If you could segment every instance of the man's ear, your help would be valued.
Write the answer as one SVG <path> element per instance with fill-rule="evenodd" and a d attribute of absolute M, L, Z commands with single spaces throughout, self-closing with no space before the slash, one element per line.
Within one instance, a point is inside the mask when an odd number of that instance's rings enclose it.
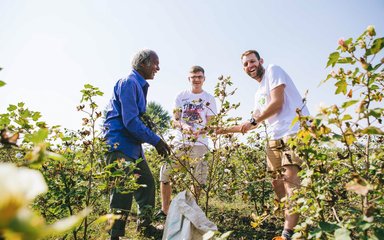
<path fill-rule="evenodd" d="M 264 62 L 263 57 L 262 59 L 261 57 L 259 61 L 262 65 Z"/>

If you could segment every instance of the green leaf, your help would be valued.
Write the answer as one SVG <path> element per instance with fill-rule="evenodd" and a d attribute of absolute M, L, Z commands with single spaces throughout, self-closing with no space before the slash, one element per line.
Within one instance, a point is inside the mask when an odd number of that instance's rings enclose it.
<path fill-rule="evenodd" d="M 376 85 L 372 85 L 370 86 L 371 90 L 377 90 L 380 88 Z"/>
<path fill-rule="evenodd" d="M 340 170 L 338 174 L 341 176 L 349 172 L 349 169 L 348 168 L 344 168 Z"/>
<path fill-rule="evenodd" d="M 106 166 L 105 167 L 106 170 L 110 169 L 114 169 L 117 165 L 117 164 L 118 163 L 114 162 L 110 164 L 109 164 Z"/>
<path fill-rule="evenodd" d="M 53 160 L 60 161 L 65 161 L 66 159 L 66 158 L 59 154 L 52 152 L 47 151 L 46 154 L 48 158 Z"/>
<path fill-rule="evenodd" d="M 111 220 L 115 220 L 120 218 L 120 216 L 118 215 L 111 214 L 107 214 L 102 216 L 101 216 L 91 223 L 90 225 L 98 224 Z"/>
<path fill-rule="evenodd" d="M 338 60 L 340 56 L 340 53 L 338 52 L 334 52 L 329 55 L 329 59 L 327 63 L 326 68 L 330 66 L 331 64 L 332 66 L 333 67 L 334 67 Z"/>
<path fill-rule="evenodd" d="M 42 121 L 38 121 L 40 122 L 36 122 L 36 126 L 37 126 L 41 128 L 45 128 L 46 127 L 46 123 Z"/>
<path fill-rule="evenodd" d="M 354 61 L 353 58 L 349 57 L 344 57 L 346 58 L 342 58 L 338 59 L 337 63 L 342 64 L 352 63 L 352 65 Z"/>
<path fill-rule="evenodd" d="M 342 119 L 342 121 L 345 121 L 353 119 L 351 118 L 353 117 L 349 114 L 345 114 Z"/>
<path fill-rule="evenodd" d="M 370 228 L 372 228 L 370 227 L 374 224 L 372 223 L 363 221 L 359 223 L 359 228 L 363 230 L 364 231 Z"/>
<path fill-rule="evenodd" d="M 335 92 L 335 94 L 343 93 L 345 95 L 347 92 L 347 82 L 345 80 L 341 80 L 337 82 L 336 81 L 335 85 L 337 88 Z"/>
<path fill-rule="evenodd" d="M 343 136 L 345 137 L 345 142 L 347 145 L 351 145 L 357 140 L 354 134 L 352 133 L 347 133 Z"/>
<path fill-rule="evenodd" d="M 294 119 L 293 119 L 291 124 L 290 127 L 291 128 L 294 126 L 299 119 L 298 115 L 297 117 L 296 115 Z"/>
<path fill-rule="evenodd" d="M 318 87 L 322 84 L 326 82 L 327 81 L 332 78 L 332 74 L 328 74 L 326 79 L 322 80 L 319 84 Z"/>
<path fill-rule="evenodd" d="M 329 232 L 329 233 L 334 232 L 336 229 L 341 228 L 336 224 L 325 222 L 320 221 L 319 224 L 320 227 L 322 231 Z"/>
<path fill-rule="evenodd" d="M 376 71 L 381 65 L 382 67 L 382 63 L 381 62 L 377 64 L 372 68 L 372 71 Z"/>
<path fill-rule="evenodd" d="M 0 87 L 2 87 L 7 84 L 3 81 L 1 79 L 0 82 Z"/>
<path fill-rule="evenodd" d="M 41 128 L 36 132 L 30 135 L 28 135 L 27 134 L 26 139 L 36 144 L 44 142 L 44 141 L 48 136 L 48 129 L 46 128 Z"/>
<path fill-rule="evenodd" d="M 371 135 L 384 135 L 384 132 L 380 129 L 376 127 L 372 126 L 370 126 L 366 128 L 361 131 L 361 133 Z"/>
<path fill-rule="evenodd" d="M 228 231 L 226 232 L 219 237 L 218 240 L 222 240 L 226 239 L 231 235 L 233 231 Z"/>
<path fill-rule="evenodd" d="M 310 232 L 309 237 L 309 239 L 315 238 L 316 239 L 321 239 L 321 238 L 323 231 L 319 230 L 321 229 L 316 228 L 315 230 Z"/>
<path fill-rule="evenodd" d="M 90 84 L 86 84 L 85 83 L 84 88 L 89 89 L 89 88 L 93 88 L 94 87 Z"/>
<path fill-rule="evenodd" d="M 335 238 L 335 240 L 351 240 L 350 233 L 351 232 L 347 229 L 343 228 L 340 228 L 336 230 L 334 234 Z"/>
<path fill-rule="evenodd" d="M 377 109 L 373 109 L 370 111 L 369 112 L 369 116 L 372 116 L 376 118 L 380 118 L 382 114 L 383 109 L 379 109 L 381 108 Z"/>
<path fill-rule="evenodd" d="M 11 103 L 7 109 L 9 111 L 13 111 L 17 109 L 17 106 L 12 104 Z"/>
<path fill-rule="evenodd" d="M 118 170 L 114 171 L 111 175 L 111 177 L 115 177 L 124 176 L 125 174 L 126 173 L 122 170 Z"/>
<path fill-rule="evenodd" d="M 90 164 L 86 164 L 86 165 L 83 170 L 84 172 L 88 172 L 92 170 L 91 165 Z"/>
<path fill-rule="evenodd" d="M 378 53 L 384 46 L 384 38 L 379 38 L 375 39 L 373 43 L 371 48 L 367 50 L 365 55 L 367 56 Z"/>
<path fill-rule="evenodd" d="M 32 119 L 35 121 L 37 121 L 41 116 L 40 112 L 35 112 L 34 114 L 33 112 Z"/>
<path fill-rule="evenodd" d="M 357 104 L 355 103 L 359 102 L 359 100 L 352 100 L 345 102 L 342 104 L 342 108 L 345 108 L 343 109 L 347 108 L 352 105 Z"/>

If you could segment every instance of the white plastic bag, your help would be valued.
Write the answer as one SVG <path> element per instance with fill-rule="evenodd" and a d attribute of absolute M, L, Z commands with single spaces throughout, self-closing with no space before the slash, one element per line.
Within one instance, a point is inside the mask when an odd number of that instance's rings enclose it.
<path fill-rule="evenodd" d="M 199 240 L 203 239 L 203 235 L 209 231 L 217 231 L 217 226 L 212 222 L 208 220 L 204 213 L 201 209 L 197 204 L 192 194 L 186 191 L 183 191 L 176 195 L 172 201 L 168 213 L 164 229 L 163 240 Z"/>

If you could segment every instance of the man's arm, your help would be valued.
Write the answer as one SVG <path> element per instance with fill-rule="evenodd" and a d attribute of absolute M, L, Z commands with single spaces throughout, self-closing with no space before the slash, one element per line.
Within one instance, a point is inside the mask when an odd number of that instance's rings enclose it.
<path fill-rule="evenodd" d="M 286 85 L 282 84 L 271 90 L 270 94 L 271 98 L 270 102 L 264 111 L 260 113 L 260 114 L 256 119 L 257 122 L 261 122 L 280 112 L 283 106 L 284 102 L 284 92 L 285 86 Z"/>
<path fill-rule="evenodd" d="M 284 92 L 285 86 L 286 85 L 282 84 L 271 90 L 270 97 L 271 95 L 271 101 L 263 112 L 260 112 L 254 113 L 252 117 L 256 119 L 257 125 L 253 125 L 248 121 L 245 122 L 239 125 L 237 125 L 224 129 L 220 129 L 216 132 L 219 134 L 234 133 L 240 132 L 245 133 L 258 127 L 260 123 L 272 116 L 280 112 L 283 106 L 284 102 Z"/>
<path fill-rule="evenodd" d="M 138 99 L 137 99 L 139 88 L 133 81 L 128 81 L 121 87 L 121 91 L 119 95 L 119 100 L 121 104 L 122 118 L 125 128 L 134 138 L 140 142 L 145 142 L 150 144 L 154 146 L 160 141 L 160 137 L 158 136 L 145 125 L 140 118 L 139 114 Z"/>
<path fill-rule="evenodd" d="M 280 112 L 283 106 L 284 102 L 284 92 L 285 86 L 286 85 L 282 84 L 271 90 L 270 94 L 271 100 L 265 110 L 258 115 L 254 115 L 253 117 L 254 117 L 257 123 L 257 125 L 253 125 L 249 122 L 247 122 L 243 123 L 241 129 L 239 130 L 243 133 L 245 133 L 253 129 L 257 128 L 260 123 L 274 115 Z"/>
<path fill-rule="evenodd" d="M 210 123 L 214 117 L 214 115 L 209 115 L 207 116 L 206 117 L 206 127 L 201 129 L 194 134 L 198 135 L 205 134 L 207 133 L 207 129 L 209 129 Z"/>

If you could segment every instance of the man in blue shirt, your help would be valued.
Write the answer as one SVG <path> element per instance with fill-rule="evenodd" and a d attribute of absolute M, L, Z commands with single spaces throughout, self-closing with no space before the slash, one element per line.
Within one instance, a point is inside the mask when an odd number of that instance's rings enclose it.
<path fill-rule="evenodd" d="M 146 111 L 147 95 L 149 85 L 146 80 L 153 79 L 155 74 L 160 70 L 159 65 L 159 59 L 157 55 L 154 51 L 146 49 L 139 52 L 132 58 L 132 71 L 127 78 L 121 79 L 116 83 L 107 111 L 106 118 L 104 125 L 104 133 L 109 149 L 106 157 L 108 165 L 120 159 L 131 162 L 136 162 L 137 159 L 144 159 L 137 164 L 138 169 L 133 172 L 138 176 L 137 183 L 147 186 L 141 187 L 132 193 L 126 194 L 120 193 L 114 189 L 111 195 L 110 207 L 116 214 L 120 214 L 122 217 L 114 222 L 110 232 L 112 240 L 116 240 L 125 235 L 125 225 L 132 203 L 133 196 L 138 204 L 139 214 L 138 229 L 142 230 L 146 233 L 153 231 L 154 226 L 150 225 L 152 211 L 147 211 L 153 209 L 155 204 L 155 186 L 154 179 L 145 158 L 142 143 L 148 143 L 154 146 L 159 154 L 165 157 L 170 154 L 170 149 L 168 145 L 147 126 L 143 123 L 142 118 Z M 129 174 L 129 168 L 125 171 Z"/>

